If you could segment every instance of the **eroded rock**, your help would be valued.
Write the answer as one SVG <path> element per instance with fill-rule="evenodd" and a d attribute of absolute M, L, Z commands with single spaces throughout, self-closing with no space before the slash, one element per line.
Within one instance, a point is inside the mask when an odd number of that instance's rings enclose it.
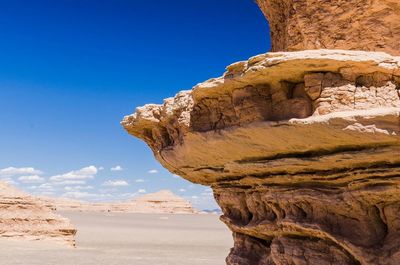
<path fill-rule="evenodd" d="M 295 51 L 313 49 L 334 49 L 353 50 L 376 51 L 383 51 L 393 55 L 400 55 L 400 28 L 398 22 L 400 18 L 400 2 L 396 0 L 337 0 L 333 1 L 315 0 L 256 0 L 269 22 L 272 40 L 272 51 Z"/>
<path fill-rule="evenodd" d="M 383 53 L 329 50 L 262 54 L 230 66 L 224 76 L 204 82 L 167 100 L 161 105 L 147 105 L 137 109 L 136 113 L 125 117 L 122 124 L 129 133 L 144 140 L 152 149 L 157 159 L 169 170 L 193 182 L 211 186 L 215 197 L 223 211 L 222 219 L 234 233 L 235 244 L 227 259 L 228 264 L 270 265 L 293 264 L 311 265 L 332 264 L 392 265 L 400 264 L 400 136 L 400 96 L 399 92 L 400 58 Z"/>
<path fill-rule="evenodd" d="M 53 213 L 51 207 L 34 197 L 26 194 L 15 189 L 4 182 L 0 182 L 0 237 L 25 239 L 32 240 L 51 240 L 61 242 L 73 246 L 75 245 L 75 241 L 74 237 L 77 230 L 73 227 L 68 219 L 64 218 L 57 214 Z"/>

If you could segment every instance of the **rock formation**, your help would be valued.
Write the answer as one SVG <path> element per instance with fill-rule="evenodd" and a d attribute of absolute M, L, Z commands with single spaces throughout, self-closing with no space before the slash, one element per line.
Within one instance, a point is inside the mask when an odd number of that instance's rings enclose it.
<path fill-rule="evenodd" d="M 384 51 L 394 55 L 400 55 L 400 26 L 398 22 L 400 18 L 400 2 L 397 0 L 340 0 L 332 1 L 310 0 L 256 0 L 263 12 L 268 19 L 271 30 L 272 46 L 272 51 L 295 51 L 311 49 L 342 49 L 351 50 Z"/>
<path fill-rule="evenodd" d="M 234 245 L 226 261 L 230 265 L 400 265 L 400 58 L 378 51 L 382 50 L 399 55 L 399 29 L 396 17 L 400 17 L 398 1 L 385 0 L 334 1 L 310 0 L 258 0 L 259 4 L 271 23 L 274 50 L 293 50 L 327 48 L 341 48 L 349 50 L 314 50 L 262 54 L 229 66 L 223 77 L 211 79 L 164 101 L 161 105 L 151 104 L 137 108 L 136 113 L 123 119 L 122 124 L 128 133 L 145 141 L 153 151 L 155 156 L 168 170 L 193 182 L 211 186 L 215 197 L 223 212 L 222 219 L 233 232 Z"/>
<path fill-rule="evenodd" d="M 20 238 L 32 240 L 53 240 L 62 242 L 71 245 L 75 245 L 74 235 L 76 234 L 76 230 L 71 224 L 68 219 L 62 217 L 52 212 L 50 208 L 34 197 L 28 195 L 13 188 L 7 184 L 0 182 L 0 237 L 11 238 Z"/>
<path fill-rule="evenodd" d="M 400 58 L 381 53 L 317 50 L 302 52 L 265 54 L 231 65 L 223 77 L 210 80 L 165 101 L 163 105 L 147 105 L 137 109 L 137 113 L 124 118 L 123 125 L 129 133 L 146 141 L 159 161 L 172 172 L 193 182 L 211 186 L 224 214 L 222 219 L 234 233 L 235 245 L 227 259 L 228 264 L 353 264 L 373 265 L 380 264 L 400 264 L 400 222 L 398 216 L 400 205 L 399 181 L 400 173 L 400 101 L 398 81 L 400 76 Z"/>
<path fill-rule="evenodd" d="M 187 213 L 198 213 L 192 206 L 190 202 L 176 195 L 168 190 L 161 190 L 161 191 L 154 193 L 144 195 L 136 199 L 129 204 L 135 205 L 135 212 L 152 213 L 180 213 L 178 214 Z"/>
<path fill-rule="evenodd" d="M 152 213 L 185 214 L 189 214 L 198 213 L 198 211 L 193 208 L 190 202 L 176 195 L 168 190 L 161 190 L 161 191 L 144 195 L 135 199 L 124 202 L 94 203 L 64 198 L 59 198 L 41 197 L 40 199 L 46 204 L 59 211 L 68 211 L 91 212 L 109 212 L 132 213 Z"/>

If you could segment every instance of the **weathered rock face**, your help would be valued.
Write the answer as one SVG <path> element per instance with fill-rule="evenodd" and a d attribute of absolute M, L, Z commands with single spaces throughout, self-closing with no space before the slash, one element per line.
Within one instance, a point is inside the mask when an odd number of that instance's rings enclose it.
<path fill-rule="evenodd" d="M 331 50 L 263 54 L 229 66 L 223 77 L 212 79 L 196 86 L 190 91 L 179 92 L 174 98 L 166 99 L 162 105 L 148 105 L 138 108 L 135 114 L 125 117 L 122 124 L 129 133 L 144 140 L 152 149 L 156 157 L 167 169 L 193 182 L 212 186 L 215 198 L 223 210 L 222 219 L 234 233 L 235 244 L 226 260 L 228 264 L 268 265 L 295 264 L 317 265 L 332 264 L 392 265 L 400 264 L 400 94 L 400 58 L 381 53 Z"/>
<path fill-rule="evenodd" d="M 257 0 L 258 4 L 269 21 L 271 30 L 272 44 L 273 51 L 295 51 L 311 49 L 339 49 L 354 50 L 377 51 L 384 51 L 394 55 L 400 55 L 400 26 L 398 22 L 400 19 L 400 2 L 397 0 L 338 0 L 334 1 L 316 0 Z"/>
<path fill-rule="evenodd" d="M 109 212 L 132 213 L 157 213 L 180 214 L 191 214 L 198 213 L 198 211 L 192 207 L 191 203 L 168 190 L 161 190 L 161 191 L 144 195 L 133 200 L 122 202 L 98 203 L 94 203 L 64 198 L 57 198 L 43 197 L 39 198 L 48 206 L 59 211 L 68 211 L 91 212 Z"/>
<path fill-rule="evenodd" d="M 52 212 L 50 208 L 39 200 L 33 197 L 21 192 L 2 182 L 0 182 L 0 237 L 15 238 L 20 238 L 32 240 L 53 240 L 62 242 L 71 245 L 75 245 L 74 235 L 76 234 L 76 230 L 71 224 L 68 219 L 62 217 Z"/>

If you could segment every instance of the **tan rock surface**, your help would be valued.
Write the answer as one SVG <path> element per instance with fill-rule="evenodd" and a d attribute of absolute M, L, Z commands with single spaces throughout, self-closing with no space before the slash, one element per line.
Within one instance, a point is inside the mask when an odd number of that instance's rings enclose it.
<path fill-rule="evenodd" d="M 83 201 L 64 198 L 58 198 L 42 197 L 41 200 L 46 204 L 59 211 L 69 211 L 92 212 L 111 212 L 134 213 L 160 213 L 183 214 L 187 214 L 198 213 L 198 211 L 193 208 L 190 202 L 182 198 L 167 190 L 161 190 L 161 191 L 144 195 L 132 200 L 122 202 L 98 203 L 94 203 Z"/>
<path fill-rule="evenodd" d="M 272 46 L 272 51 L 295 51 L 311 49 L 340 49 L 374 51 L 384 51 L 393 55 L 400 55 L 400 25 L 398 22 L 400 19 L 400 2 L 397 0 L 337 0 L 333 1 L 319 0 L 256 0 L 263 12 L 268 19 L 271 30 Z"/>
<path fill-rule="evenodd" d="M 49 207 L 34 197 L 26 194 L 17 190 L 6 183 L 0 182 L 0 237 L 17 238 L 33 240 L 51 240 L 64 242 L 70 245 L 75 245 L 74 235 L 76 234 L 76 229 L 73 227 L 68 219 L 64 218 L 57 214 L 53 213 Z"/>
<path fill-rule="evenodd" d="M 400 181 L 400 94 L 399 90 L 400 58 L 377 52 L 326 50 L 263 54 L 229 66 L 223 77 L 211 79 L 164 101 L 162 105 L 151 104 L 138 108 L 135 114 L 125 117 L 122 124 L 129 133 L 144 140 L 152 149 L 157 159 L 169 170 L 193 182 L 212 186 L 215 198 L 223 210 L 222 219 L 234 233 L 235 245 L 227 259 L 227 264 L 269 265 L 294 264 L 317 265 L 332 264 L 393 265 L 400 264 Z"/>

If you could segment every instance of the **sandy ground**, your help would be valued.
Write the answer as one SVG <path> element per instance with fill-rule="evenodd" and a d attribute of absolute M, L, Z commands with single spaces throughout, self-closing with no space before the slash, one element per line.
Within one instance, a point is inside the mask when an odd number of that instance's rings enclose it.
<path fill-rule="evenodd" d="M 57 244 L 45 242 L 17 241 L 4 239 L 0 240 L 0 265 L 135 265 L 221 265 L 225 264 L 224 260 L 233 244 L 231 234 L 215 215 L 176 215 L 154 214 L 112 214 L 63 212 L 61 214 L 71 219 L 78 230 L 76 249 Z"/>

